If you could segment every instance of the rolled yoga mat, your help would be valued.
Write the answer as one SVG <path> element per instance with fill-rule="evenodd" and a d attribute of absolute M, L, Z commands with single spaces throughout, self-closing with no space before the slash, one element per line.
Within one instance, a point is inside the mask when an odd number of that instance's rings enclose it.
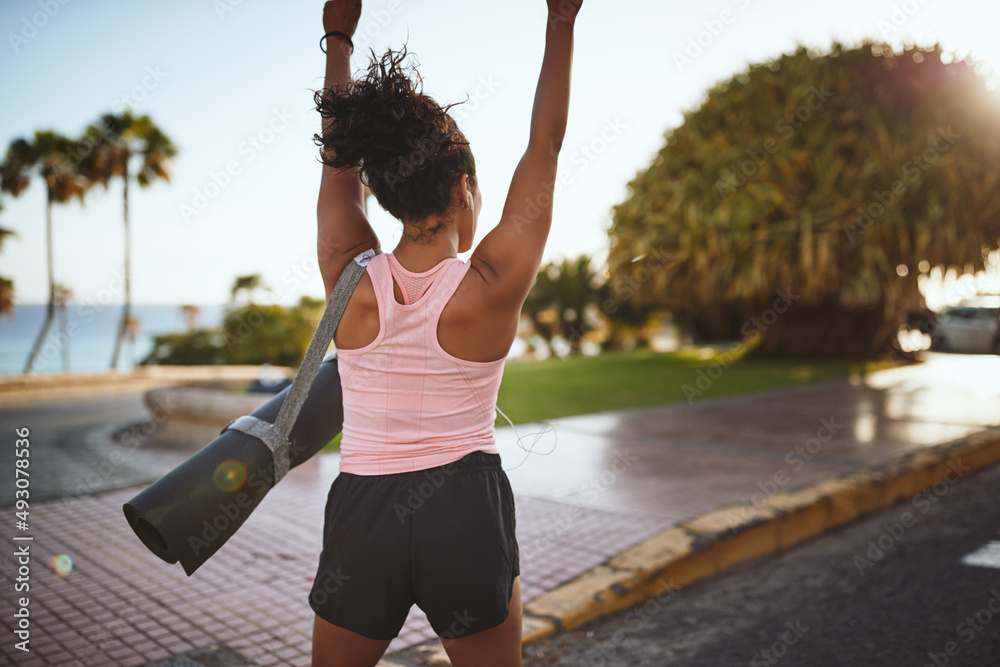
<path fill-rule="evenodd" d="M 168 563 L 180 562 L 189 577 L 234 534 L 273 486 L 291 469 L 310 458 L 342 430 L 343 416 L 342 392 L 336 357 L 324 357 L 348 301 L 370 261 L 380 250 L 377 246 L 356 255 L 339 277 L 293 383 L 255 412 L 232 420 L 217 438 L 123 506 L 128 524 L 149 550 Z"/>
<path fill-rule="evenodd" d="M 237 530 L 275 484 L 275 464 L 272 452 L 260 439 L 236 430 L 223 430 L 222 434 L 124 505 L 125 516 L 134 532 L 150 551 L 169 564 L 180 561 L 188 577 L 214 554 Z M 343 406 L 337 359 L 332 356 L 323 361 L 289 437 L 289 464 L 294 467 L 311 458 L 342 430 Z M 273 423 L 289 392 L 289 386 L 251 414 L 256 418 Z"/>

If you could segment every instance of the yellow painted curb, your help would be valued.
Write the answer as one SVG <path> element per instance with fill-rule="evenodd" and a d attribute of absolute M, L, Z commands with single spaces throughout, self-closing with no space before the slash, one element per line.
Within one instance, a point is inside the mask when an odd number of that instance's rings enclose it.
<path fill-rule="evenodd" d="M 608 565 L 618 569 L 628 570 L 641 574 L 655 574 L 665 571 L 668 566 L 691 554 L 695 537 L 691 532 L 679 527 L 672 527 L 664 530 L 636 545 L 619 553 L 608 560 Z"/>
<path fill-rule="evenodd" d="M 522 644 L 526 644 L 551 634 L 557 629 L 556 624 L 547 619 L 537 617 L 524 610 L 522 620 Z"/>
<path fill-rule="evenodd" d="M 558 588 L 544 593 L 525 605 L 525 611 L 533 615 L 557 620 L 560 629 L 571 629 L 593 618 L 591 610 L 612 607 L 614 600 L 631 590 L 641 583 L 641 578 L 635 573 L 602 565 L 590 570 Z"/>
<path fill-rule="evenodd" d="M 768 507 L 777 512 L 777 550 L 788 548 L 804 540 L 822 533 L 832 524 L 831 516 L 832 512 L 831 501 L 822 488 L 808 487 L 800 492 L 790 493 L 778 493 L 767 500 Z"/>
<path fill-rule="evenodd" d="M 524 644 L 553 632 L 571 629 L 597 618 L 642 602 L 718 573 L 738 563 L 780 551 L 877 510 L 909 498 L 940 481 L 956 466 L 968 467 L 972 471 L 1000 460 L 1000 427 L 924 450 L 912 453 L 792 491 L 775 493 L 761 507 L 729 505 L 659 532 L 525 605 L 526 612 L 550 621 L 547 631 L 525 635 Z"/>
<path fill-rule="evenodd" d="M 729 506 L 698 517 L 682 524 L 685 528 L 713 540 L 704 551 L 713 558 L 715 570 L 719 571 L 727 568 L 738 562 L 773 552 L 777 544 L 776 512 L 765 507 L 756 511 L 753 517 L 738 525 L 733 524 L 734 511 L 739 507 Z"/>

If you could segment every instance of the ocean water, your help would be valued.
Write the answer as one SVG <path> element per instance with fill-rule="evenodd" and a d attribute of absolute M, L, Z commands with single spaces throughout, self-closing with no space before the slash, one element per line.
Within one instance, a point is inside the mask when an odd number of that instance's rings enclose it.
<path fill-rule="evenodd" d="M 61 314 L 57 313 L 33 367 L 35 373 L 82 372 L 109 371 L 123 305 L 104 305 L 70 304 L 65 311 L 65 331 Z M 44 321 L 46 305 L 17 303 L 12 318 L 0 317 L 0 375 L 20 374 Z M 186 330 L 186 325 L 179 305 L 132 305 L 132 315 L 141 322 L 133 344 L 126 337 L 119 354 L 118 367 L 120 371 L 130 370 L 152 350 L 154 336 L 168 333 L 179 333 Z M 220 326 L 224 316 L 225 305 L 201 306 L 196 324 L 200 329 Z M 64 368 L 64 350 L 68 353 L 68 368 Z"/>

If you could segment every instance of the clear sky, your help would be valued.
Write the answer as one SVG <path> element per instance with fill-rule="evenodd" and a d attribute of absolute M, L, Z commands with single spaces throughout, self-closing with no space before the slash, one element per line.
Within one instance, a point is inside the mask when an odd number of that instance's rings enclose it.
<path fill-rule="evenodd" d="M 237 274 L 261 273 L 276 303 L 291 304 L 304 294 L 322 299 L 323 287 L 315 262 L 315 201 L 321 169 L 311 137 L 320 124 L 311 93 L 322 84 L 324 57 L 318 46 L 323 3 L 317 0 L 177 0 L 172 2 L 5 0 L 0 5 L 0 89 L 3 93 L 0 150 L 17 137 L 47 128 L 75 136 L 103 113 L 131 106 L 136 114 L 149 114 L 179 147 L 170 182 L 132 191 L 133 302 L 153 304 L 222 304 Z M 801 44 L 825 48 L 835 39 L 851 45 L 866 37 L 922 44 L 938 41 L 961 58 L 968 54 L 1000 70 L 1000 4 L 993 0 L 702 0 L 585 0 L 578 22 L 570 120 L 560 164 L 564 186 L 557 200 L 545 260 L 588 253 L 605 260 L 611 207 L 626 197 L 626 183 L 647 166 L 662 144 L 664 131 L 677 125 L 713 83 Z M 470 100 L 453 110 L 475 153 L 484 202 L 476 242 L 496 224 L 514 167 L 523 152 L 544 39 L 545 0 L 490 2 L 443 0 L 365 0 L 352 67 L 362 68 L 368 44 L 378 52 L 405 42 L 417 56 L 426 91 L 442 103 Z M 123 242 L 121 183 L 91 192 L 86 203 L 55 207 L 54 216 L 56 279 L 73 289 L 76 303 L 120 303 Z M 19 200 L 6 200 L 0 225 L 18 231 L 0 258 L 0 273 L 16 279 L 16 303 L 45 301 L 44 188 L 37 178 Z M 392 250 L 399 238 L 399 223 L 372 203 L 370 215 L 385 250 Z M 697 39 L 706 46 L 681 66 L 677 59 Z"/>

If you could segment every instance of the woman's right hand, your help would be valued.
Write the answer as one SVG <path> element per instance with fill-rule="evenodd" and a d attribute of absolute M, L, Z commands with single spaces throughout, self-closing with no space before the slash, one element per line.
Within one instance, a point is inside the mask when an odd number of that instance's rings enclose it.
<path fill-rule="evenodd" d="M 571 20 L 575 18 L 580 9 L 582 4 L 582 0 L 547 0 L 547 3 L 550 19 L 556 21 Z"/>
<path fill-rule="evenodd" d="M 324 5 L 323 22 L 325 32 L 338 31 L 343 32 L 352 37 L 356 30 L 361 12 L 361 0 L 328 0 Z"/>

